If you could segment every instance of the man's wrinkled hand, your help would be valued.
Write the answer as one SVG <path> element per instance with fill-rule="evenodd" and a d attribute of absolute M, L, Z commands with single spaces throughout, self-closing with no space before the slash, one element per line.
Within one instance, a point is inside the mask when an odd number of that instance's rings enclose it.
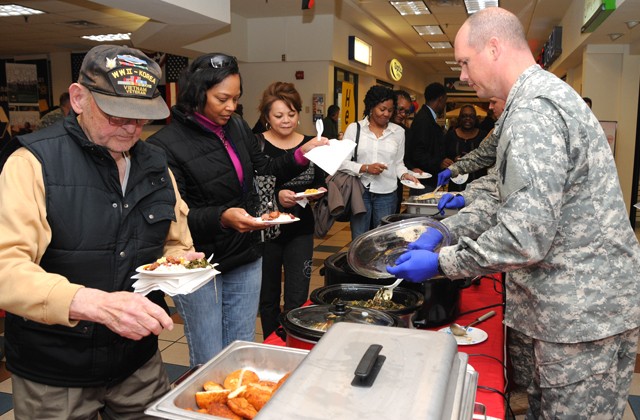
<path fill-rule="evenodd" d="M 70 305 L 69 316 L 71 320 L 85 320 L 102 324 L 118 335 L 134 340 L 139 340 L 151 334 L 159 335 L 163 329 L 173 330 L 173 321 L 162 308 L 141 295 L 130 292 L 106 292 L 96 289 L 82 288 L 77 291 Z"/>

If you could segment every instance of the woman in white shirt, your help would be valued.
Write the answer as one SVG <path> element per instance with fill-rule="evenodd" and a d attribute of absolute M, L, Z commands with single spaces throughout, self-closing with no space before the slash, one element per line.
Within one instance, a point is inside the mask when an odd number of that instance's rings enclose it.
<path fill-rule="evenodd" d="M 358 177 L 364 186 L 364 192 L 363 197 L 367 212 L 362 214 L 351 216 L 352 239 L 379 225 L 382 218 L 395 212 L 397 201 L 397 179 L 406 180 L 417 182 L 416 178 L 410 174 L 403 162 L 405 137 L 403 129 L 398 125 L 390 122 L 396 104 L 395 95 L 391 89 L 377 85 L 370 88 L 366 94 L 364 100 L 365 108 L 363 120 L 349 125 L 344 134 L 343 139 L 356 140 L 358 123 L 360 127 L 360 132 L 353 158 L 342 163 L 340 170 Z"/>

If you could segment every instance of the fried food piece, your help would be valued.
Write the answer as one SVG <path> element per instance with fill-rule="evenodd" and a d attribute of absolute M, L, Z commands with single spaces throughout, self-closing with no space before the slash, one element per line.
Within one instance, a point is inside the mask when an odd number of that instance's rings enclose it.
<path fill-rule="evenodd" d="M 225 379 L 223 385 L 225 389 L 234 390 L 239 387 L 251 383 L 259 382 L 259 378 L 257 374 L 251 370 L 245 369 L 239 369 L 229 374 Z"/>
<path fill-rule="evenodd" d="M 207 413 L 216 416 L 229 419 L 236 420 L 243 420 L 242 416 L 238 414 L 234 413 L 234 412 L 227 404 L 219 403 L 213 403 L 207 411 Z"/>
<path fill-rule="evenodd" d="M 249 419 L 253 419 L 257 415 L 257 411 L 255 407 L 248 402 L 248 400 L 242 397 L 236 397 L 228 400 L 227 404 L 231 411 L 236 414 L 242 417 Z"/>
<path fill-rule="evenodd" d="M 275 382 L 265 381 L 259 381 L 261 382 L 249 384 L 244 394 L 244 398 L 259 412 L 262 408 L 268 401 L 271 397 L 277 385 Z"/>
<path fill-rule="evenodd" d="M 281 387 L 284 382 L 288 379 L 291 374 L 292 373 L 288 372 L 278 381 L 274 390 L 272 391 L 274 392 Z"/>
<path fill-rule="evenodd" d="M 205 391 L 223 390 L 225 388 L 220 384 L 212 381 L 208 381 L 204 383 L 203 387 Z"/>
<path fill-rule="evenodd" d="M 225 404 L 227 402 L 228 396 L 231 391 L 227 389 L 222 389 L 218 390 L 196 392 L 195 399 L 196 397 L 196 403 L 199 408 L 207 409 L 214 403 L 221 403 Z"/>

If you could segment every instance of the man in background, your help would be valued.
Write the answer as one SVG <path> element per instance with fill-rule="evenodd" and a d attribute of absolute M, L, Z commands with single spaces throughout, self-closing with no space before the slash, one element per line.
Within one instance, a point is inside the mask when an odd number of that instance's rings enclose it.
<path fill-rule="evenodd" d="M 340 139 L 341 137 L 338 125 L 340 108 L 336 104 L 329 106 L 327 112 L 327 116 L 323 120 L 323 125 L 324 129 L 322 135 L 329 139 Z"/>
<path fill-rule="evenodd" d="M 68 115 L 71 109 L 70 101 L 68 92 L 64 92 L 60 95 L 59 102 L 59 107 L 52 110 L 45 114 L 40 120 L 38 127 L 41 129 L 49 126 L 63 119 Z"/>
<path fill-rule="evenodd" d="M 434 175 L 454 162 L 449 159 L 445 159 L 444 129 L 437 123 L 437 118 L 445 109 L 447 98 L 445 87 L 439 83 L 432 83 L 425 88 L 424 94 L 426 102 L 415 115 L 412 125 L 406 134 L 405 159 L 406 167 L 419 174 L 426 172 Z M 435 190 L 438 177 L 434 176 L 420 181 L 427 188 L 423 190 L 411 189 L 409 194 L 414 195 Z"/>

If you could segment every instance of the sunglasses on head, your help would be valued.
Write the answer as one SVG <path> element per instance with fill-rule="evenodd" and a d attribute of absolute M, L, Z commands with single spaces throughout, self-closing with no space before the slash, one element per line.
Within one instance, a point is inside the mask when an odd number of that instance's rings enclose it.
<path fill-rule="evenodd" d="M 216 69 L 220 69 L 233 66 L 237 66 L 237 62 L 236 57 L 223 54 L 216 54 L 210 58 L 210 64 L 212 68 Z"/>

